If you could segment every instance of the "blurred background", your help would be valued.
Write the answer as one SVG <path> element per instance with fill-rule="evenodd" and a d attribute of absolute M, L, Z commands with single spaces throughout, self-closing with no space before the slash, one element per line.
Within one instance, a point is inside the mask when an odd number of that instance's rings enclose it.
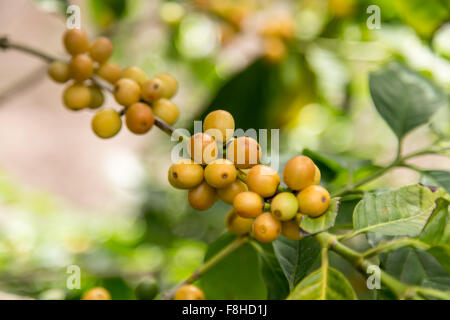
<path fill-rule="evenodd" d="M 0 0 L 0 35 L 62 57 L 66 56 L 62 44 L 67 4 L 78 4 L 81 9 L 82 27 L 93 37 L 103 35 L 110 37 L 116 46 L 112 60 L 124 67 L 136 64 L 150 75 L 167 71 L 179 79 L 180 89 L 174 100 L 182 115 L 175 126 L 191 129 L 194 120 L 201 120 L 210 110 L 225 109 L 234 115 L 237 128 L 280 128 L 280 159 L 286 159 L 307 149 L 331 157 L 350 174 L 357 163 L 386 164 L 395 156 L 398 141 L 372 105 L 368 88 L 368 74 L 390 60 L 399 60 L 450 92 L 450 2 L 443 0 L 359 0 L 197 0 L 193 1 L 127 0 L 58 1 L 54 0 Z M 39 59 L 11 50 L 0 52 L 0 290 L 41 299 L 78 299 L 85 289 L 97 285 L 106 286 L 114 299 L 135 299 L 134 288 L 145 276 L 155 276 L 163 290 L 184 279 L 201 264 L 209 244 L 225 232 L 224 217 L 229 208 L 220 202 L 205 212 L 196 212 L 188 206 L 186 192 L 170 188 L 167 178 L 172 142 L 157 128 L 142 137 L 123 130 L 112 140 L 99 140 L 90 129 L 91 112 L 69 112 L 62 104 L 62 87 L 46 78 L 46 65 Z M 442 108 L 430 124 L 414 130 L 405 140 L 404 152 L 427 146 L 438 136 L 450 137 L 450 111 Z M 398 169 L 367 186 L 402 186 L 420 181 L 418 174 L 404 169 Z M 450 170 L 449 157 L 424 156 L 413 163 L 421 168 Z M 82 269 L 81 291 L 66 289 L 67 266 L 76 264 Z M 370 30 L 367 26 L 369 4 L 380 6 L 381 29 Z M 359 275 L 349 273 L 341 261 L 335 261 L 351 278 L 361 298 L 370 298 Z M 243 296 L 252 299 L 265 298 L 260 278 L 256 277 L 255 290 Z M 108 96 L 107 105 L 116 106 L 112 98 Z"/>

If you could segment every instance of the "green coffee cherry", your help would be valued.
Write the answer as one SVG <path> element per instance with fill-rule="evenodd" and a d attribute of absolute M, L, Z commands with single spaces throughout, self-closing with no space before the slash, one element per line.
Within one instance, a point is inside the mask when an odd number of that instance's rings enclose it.
<path fill-rule="evenodd" d="M 298 211 L 298 201 L 295 195 L 289 192 L 283 192 L 276 195 L 273 199 L 271 205 L 271 211 L 275 217 L 282 221 L 286 221 L 291 219 L 295 217 Z"/>

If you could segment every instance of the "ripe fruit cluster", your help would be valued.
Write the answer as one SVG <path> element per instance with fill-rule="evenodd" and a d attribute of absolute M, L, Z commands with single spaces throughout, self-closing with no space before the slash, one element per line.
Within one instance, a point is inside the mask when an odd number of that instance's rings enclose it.
<path fill-rule="evenodd" d="M 305 156 L 296 156 L 287 162 L 283 172 L 283 180 L 289 189 L 284 190 L 280 187 L 281 179 L 278 173 L 271 167 L 260 163 L 262 155 L 261 147 L 256 140 L 250 137 L 233 138 L 234 122 L 232 115 L 223 110 L 216 110 L 207 115 L 203 124 L 203 132 L 194 134 L 189 141 L 190 159 L 181 159 L 169 168 L 168 179 L 173 188 L 188 189 L 188 201 L 192 208 L 199 210 L 207 210 L 219 199 L 228 204 L 233 205 L 233 209 L 228 213 L 225 223 L 230 232 L 240 235 L 251 233 L 254 238 L 263 242 L 272 242 L 281 233 L 290 239 L 299 240 L 302 236 L 298 221 L 305 215 L 315 218 L 324 213 L 329 206 L 330 196 L 327 190 L 320 186 L 320 171 L 311 159 Z"/>
<path fill-rule="evenodd" d="M 135 66 L 122 69 L 115 63 L 108 61 L 113 52 L 113 44 L 107 37 L 100 37 L 90 42 L 85 31 L 78 29 L 68 29 L 63 36 L 64 47 L 71 56 L 70 62 L 55 61 L 49 65 L 48 74 L 53 80 L 59 83 L 65 83 L 69 80 L 73 80 L 63 92 L 63 101 L 66 107 L 72 110 L 91 109 L 98 109 L 103 105 L 105 98 L 101 87 L 92 79 L 95 75 L 115 86 L 113 93 L 117 103 L 125 107 L 121 113 L 112 108 L 105 108 L 97 112 L 92 120 L 92 128 L 95 134 L 101 138 L 110 138 L 116 135 L 122 127 L 121 115 L 125 115 L 125 123 L 129 130 L 136 134 L 143 134 L 149 131 L 155 123 L 155 116 L 170 125 L 177 121 L 179 114 L 178 106 L 170 100 L 176 93 L 178 89 L 178 83 L 176 79 L 167 73 L 161 73 L 150 79 L 142 69 Z"/>

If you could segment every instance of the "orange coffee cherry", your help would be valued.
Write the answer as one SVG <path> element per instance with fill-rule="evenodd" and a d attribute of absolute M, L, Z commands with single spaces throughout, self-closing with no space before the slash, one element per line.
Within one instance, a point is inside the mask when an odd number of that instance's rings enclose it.
<path fill-rule="evenodd" d="M 125 112 L 126 124 L 130 131 L 136 134 L 143 134 L 149 131 L 152 127 L 154 123 L 154 118 L 152 110 L 146 103 L 137 102 L 128 107 L 126 113 Z"/>
<path fill-rule="evenodd" d="M 190 159 L 181 159 L 171 166 L 168 173 L 169 181 L 173 187 L 180 189 L 189 189 L 193 188 L 197 186 L 202 182 L 204 173 L 201 165 L 195 163 Z"/>
<path fill-rule="evenodd" d="M 254 219 L 250 219 L 244 218 L 236 214 L 235 210 L 231 210 L 227 213 L 225 221 L 226 226 L 229 231 L 230 232 L 237 235 L 243 235 L 248 233 L 251 231 Z"/>
<path fill-rule="evenodd" d="M 307 215 L 311 217 L 317 217 L 324 213 L 328 208 L 330 201 L 330 196 L 327 190 L 321 186 L 315 185 L 311 185 L 300 192 L 297 196 L 299 207 L 300 212 Z"/>
<path fill-rule="evenodd" d="M 208 209 L 213 206 L 217 199 L 216 190 L 207 183 L 204 180 L 201 184 L 192 189 L 188 190 L 188 201 L 192 208 L 203 211 Z"/>
<path fill-rule="evenodd" d="M 236 180 L 236 169 L 230 161 L 226 159 L 217 159 L 212 162 L 206 166 L 205 171 L 204 177 L 208 184 L 215 188 L 222 188 L 226 187 L 232 183 Z"/>
<path fill-rule="evenodd" d="M 306 188 L 314 183 L 315 173 L 315 165 L 313 161 L 308 157 L 299 155 L 301 156 L 296 156 L 289 160 L 286 165 L 283 172 L 283 179 L 286 184 L 290 189 L 295 190 L 300 190 Z"/>
<path fill-rule="evenodd" d="M 253 233 L 253 237 L 259 241 L 264 242 L 271 242 L 275 240 L 279 235 L 281 231 L 282 226 L 280 221 L 274 217 L 271 213 L 267 212 L 258 216 L 255 220 L 252 227 Z"/>
<path fill-rule="evenodd" d="M 233 206 L 236 213 L 240 216 L 244 218 L 254 218 L 262 214 L 264 206 L 264 202 L 261 196 L 254 192 L 246 191 L 248 192 L 242 192 L 236 195 L 233 201 Z"/>
<path fill-rule="evenodd" d="M 236 195 L 242 192 L 248 191 L 247 185 L 243 182 L 240 180 L 236 179 L 235 181 L 226 187 L 225 188 L 217 189 L 217 193 L 220 199 L 226 203 L 231 204 L 233 204 L 234 199 Z"/>
<path fill-rule="evenodd" d="M 174 300 L 205 300 L 205 297 L 203 291 L 197 287 L 193 285 L 182 285 L 177 291 L 174 296 Z"/>
<path fill-rule="evenodd" d="M 147 80 L 142 86 L 142 96 L 145 100 L 149 102 L 153 102 L 161 98 L 162 98 L 164 89 L 163 87 L 163 83 L 160 79 L 156 78 L 154 78 Z"/>
<path fill-rule="evenodd" d="M 227 158 L 234 163 L 236 167 L 242 169 L 246 169 L 250 168 L 259 163 L 261 156 L 261 150 L 260 146 L 256 140 L 250 137 L 239 137 L 232 140 L 227 144 Z"/>
<path fill-rule="evenodd" d="M 295 219 L 291 220 L 285 221 L 282 221 L 282 230 L 281 232 L 287 239 L 296 241 L 301 239 L 305 236 L 301 234 L 301 232 L 300 228 Z"/>
<path fill-rule="evenodd" d="M 257 193 L 265 198 L 274 195 L 280 183 L 280 178 L 277 172 L 272 168 L 268 166 L 259 164 L 253 167 L 249 171 L 247 177 L 247 183 L 249 190 Z"/>
<path fill-rule="evenodd" d="M 86 54 L 79 54 L 75 56 L 74 56 L 70 63 L 70 71 L 71 77 L 75 80 L 79 82 L 86 80 L 92 76 L 93 72 L 93 62 L 90 56 Z"/>
<path fill-rule="evenodd" d="M 101 287 L 94 287 L 85 292 L 82 297 L 81 300 L 111 300 L 111 298 L 110 294 L 105 288 Z"/>
<path fill-rule="evenodd" d="M 203 124 L 203 131 L 215 137 L 216 141 L 219 143 L 226 143 L 233 135 L 235 127 L 234 117 L 229 112 L 222 110 L 217 110 L 208 114 L 205 118 Z"/>
<path fill-rule="evenodd" d="M 211 162 L 216 159 L 218 154 L 218 150 L 217 145 L 213 137 L 209 136 L 208 134 L 202 133 L 197 133 L 190 137 L 189 146 L 189 150 L 191 158 L 197 163 L 205 165 Z"/>
<path fill-rule="evenodd" d="M 103 63 L 99 66 L 99 67 L 97 71 L 97 75 L 112 84 L 116 84 L 115 83 L 119 78 L 121 73 L 121 69 L 120 66 L 115 63 L 108 61 Z"/>
<path fill-rule="evenodd" d="M 96 62 L 102 63 L 108 60 L 111 56 L 113 52 L 113 45 L 110 39 L 109 39 L 105 37 L 99 37 L 91 43 L 89 50 L 89 53 L 93 60 L 98 61 Z"/>
<path fill-rule="evenodd" d="M 84 30 L 78 29 L 68 29 L 64 34 L 63 39 L 64 45 L 68 53 L 74 56 L 79 54 L 84 53 L 89 50 L 89 39 L 87 34 Z"/>

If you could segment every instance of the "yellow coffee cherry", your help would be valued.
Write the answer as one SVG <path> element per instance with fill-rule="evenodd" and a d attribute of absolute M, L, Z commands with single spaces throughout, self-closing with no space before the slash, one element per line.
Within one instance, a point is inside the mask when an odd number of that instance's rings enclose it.
<path fill-rule="evenodd" d="M 161 98 L 153 103 L 153 107 L 152 108 L 155 115 L 165 122 L 170 125 L 172 125 L 175 123 L 179 116 L 179 112 L 178 108 L 175 103 L 167 99 L 163 98 Z"/>
<path fill-rule="evenodd" d="M 330 201 L 330 196 L 327 190 L 321 186 L 315 185 L 311 185 L 300 192 L 297 196 L 299 207 L 300 212 L 314 218 L 319 216 L 325 212 L 328 208 Z"/>
<path fill-rule="evenodd" d="M 193 285 L 182 285 L 176 292 L 174 296 L 174 300 L 205 300 L 205 297 L 203 291 L 197 287 Z"/>
<path fill-rule="evenodd" d="M 69 65 L 70 69 L 70 74 L 73 79 L 79 82 L 86 80 L 92 76 L 94 68 L 92 59 L 89 55 L 85 54 L 79 54 L 75 56 L 74 56 L 71 61 Z"/>
<path fill-rule="evenodd" d="M 111 56 L 113 52 L 113 45 L 110 39 L 109 39 L 105 37 L 99 37 L 91 43 L 89 50 L 89 53 L 93 60 L 98 61 L 96 62 L 102 63 L 108 60 Z"/>
<path fill-rule="evenodd" d="M 162 98 L 164 89 L 162 80 L 158 78 L 154 78 L 147 80 L 142 86 L 142 97 L 148 102 L 153 102 L 161 98 Z"/>
<path fill-rule="evenodd" d="M 78 29 L 68 29 L 64 34 L 63 39 L 64 45 L 68 53 L 74 56 L 83 53 L 87 52 L 89 48 L 89 39 L 87 34 L 84 30 Z"/>
<path fill-rule="evenodd" d="M 233 206 L 236 213 L 240 216 L 244 218 L 255 218 L 261 214 L 262 214 L 264 206 L 264 202 L 261 196 L 254 192 L 246 191 L 248 192 L 242 192 L 236 195 L 233 201 Z"/>
<path fill-rule="evenodd" d="M 115 100 L 120 104 L 124 106 L 129 106 L 139 101 L 140 99 L 141 90 L 138 84 L 133 80 L 126 78 L 122 78 L 124 79 L 119 79 L 116 83 L 114 93 Z"/>
<path fill-rule="evenodd" d="M 54 81 L 59 83 L 63 83 L 67 82 L 70 78 L 70 68 L 68 64 L 62 61 L 53 61 L 49 66 L 48 70 L 48 74 Z"/>
<path fill-rule="evenodd" d="M 85 292 L 82 297 L 81 300 L 111 300 L 111 296 L 110 294 L 105 288 L 101 287 L 94 287 Z"/>
<path fill-rule="evenodd" d="M 233 135 L 235 127 L 235 122 L 233 116 L 229 112 L 222 110 L 217 110 L 208 114 L 205 118 L 203 124 L 203 131 L 213 135 L 218 143 L 226 143 Z M 208 132 L 211 130 L 212 133 Z"/>
<path fill-rule="evenodd" d="M 282 221 L 282 228 L 281 232 L 283 236 L 290 240 L 294 240 L 294 241 L 302 239 L 305 236 L 301 234 L 301 232 L 300 228 L 295 219 L 294 219 L 286 221 Z"/>
<path fill-rule="evenodd" d="M 280 183 L 280 178 L 277 172 L 272 168 L 268 166 L 264 165 L 256 165 L 250 169 L 247 175 L 247 183 L 249 190 L 257 193 L 265 198 L 274 195 Z"/>
<path fill-rule="evenodd" d="M 92 120 L 92 128 L 95 134 L 99 137 L 105 139 L 110 138 L 116 135 L 120 130 L 122 126 L 122 122 L 119 114 L 113 109 L 109 108 L 100 111 L 96 113 Z"/>
<path fill-rule="evenodd" d="M 256 140 L 250 137 L 246 137 L 242 136 L 244 137 L 239 137 L 232 140 L 227 143 L 227 158 L 234 163 L 237 168 L 243 169 L 247 169 L 259 163 L 261 156 L 262 151 L 260 146 Z"/>
<path fill-rule="evenodd" d="M 120 78 L 126 78 L 134 80 L 137 83 L 142 87 L 144 83 L 148 81 L 148 77 L 146 73 L 140 68 L 136 66 L 126 67 L 122 72 L 121 71 Z"/>
<path fill-rule="evenodd" d="M 95 85 L 91 85 L 87 88 L 89 88 L 91 94 L 91 98 L 90 103 L 88 107 L 91 109 L 96 109 L 103 105 L 104 101 L 104 95 L 100 87 L 99 87 Z"/>
<path fill-rule="evenodd" d="M 116 84 L 114 83 L 120 78 L 121 70 L 120 66 L 115 63 L 108 61 L 103 63 L 99 66 L 99 67 L 97 71 L 97 75 L 112 84 Z"/>
<path fill-rule="evenodd" d="M 81 84 L 76 83 L 71 85 L 66 88 L 63 94 L 63 100 L 66 107 L 72 110 L 80 110 L 84 108 L 88 107 L 91 101 L 91 93 L 89 88 Z"/>
<path fill-rule="evenodd" d="M 202 182 L 204 173 L 202 166 L 194 163 L 191 159 L 181 159 L 171 166 L 168 173 L 169 181 L 173 187 L 180 189 L 189 189 L 193 188 L 197 186 Z"/>
<path fill-rule="evenodd" d="M 237 235 L 243 235 L 248 233 L 251 231 L 254 219 L 250 219 L 244 218 L 238 215 L 234 210 L 230 210 L 227 214 L 226 216 L 225 223 L 228 230 L 230 232 Z"/>
<path fill-rule="evenodd" d="M 290 189 L 295 190 L 300 190 L 306 188 L 314 183 L 315 173 L 316 172 L 314 163 L 309 157 L 303 156 L 295 156 L 286 163 L 283 173 L 283 179 L 286 184 Z"/>
<path fill-rule="evenodd" d="M 236 179 L 235 181 L 226 187 L 225 188 L 217 189 L 217 193 L 219 198 L 226 203 L 231 204 L 233 204 L 234 199 L 239 193 L 243 192 L 248 191 L 247 185 L 243 182 L 240 180 Z"/>
<path fill-rule="evenodd" d="M 205 171 L 205 179 L 212 187 L 217 188 L 222 188 L 226 187 L 232 183 L 236 180 L 236 169 L 233 164 L 229 160 L 225 159 L 217 159 L 212 162 L 206 166 Z"/>
<path fill-rule="evenodd" d="M 271 213 L 267 212 L 258 216 L 253 223 L 252 229 L 253 233 L 253 237 L 257 240 L 261 242 L 271 242 L 275 240 L 279 235 L 281 231 L 282 226 L 280 221 L 274 217 Z"/>
<path fill-rule="evenodd" d="M 272 200 L 271 205 L 271 211 L 273 215 L 281 221 L 285 221 L 290 220 L 295 217 L 298 211 L 298 203 L 297 199 L 295 195 L 289 192 L 281 192 L 275 196 Z"/>
<path fill-rule="evenodd" d="M 193 188 L 188 191 L 188 201 L 192 208 L 203 211 L 208 209 L 213 206 L 217 199 L 216 190 L 204 181 L 201 184 Z"/>
<path fill-rule="evenodd" d="M 163 92 L 162 97 L 167 98 L 171 98 L 175 95 L 178 90 L 178 83 L 176 79 L 174 77 L 167 73 L 161 73 L 155 76 L 155 78 L 157 78 L 161 80 L 163 84 Z"/>
<path fill-rule="evenodd" d="M 314 180 L 313 184 L 315 185 L 319 185 L 320 183 L 321 177 L 321 173 L 318 167 L 316 166 L 318 165 L 315 165 L 315 169 Z"/>
<path fill-rule="evenodd" d="M 126 113 L 125 112 L 126 124 L 130 131 L 136 134 L 144 134 L 149 131 L 152 127 L 154 123 L 154 117 L 152 109 L 146 103 L 137 102 L 128 107 Z"/>
<path fill-rule="evenodd" d="M 217 145 L 214 138 L 205 133 L 200 133 L 195 134 L 191 136 L 189 143 L 189 150 L 192 161 L 193 159 L 197 163 L 204 165 L 210 163 L 216 159 L 218 154 L 218 150 Z"/>

